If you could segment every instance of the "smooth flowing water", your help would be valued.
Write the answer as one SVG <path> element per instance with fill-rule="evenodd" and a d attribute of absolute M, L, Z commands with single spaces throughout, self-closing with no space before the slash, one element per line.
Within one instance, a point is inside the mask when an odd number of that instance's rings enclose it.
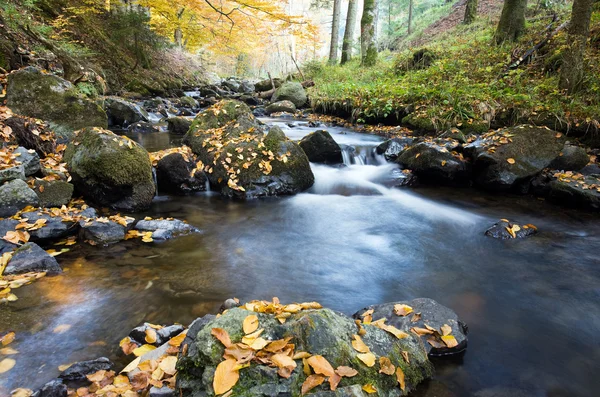
<path fill-rule="evenodd" d="M 188 324 L 197 317 L 217 310 L 224 299 L 235 296 L 243 300 L 279 298 L 284 302 L 316 300 L 329 307 L 350 314 L 369 304 L 430 297 L 454 309 L 470 328 L 469 350 L 460 358 L 436 360 L 437 378 L 419 390 L 418 396 L 597 396 L 600 384 L 597 371 L 600 360 L 600 224 L 598 216 L 563 209 L 528 197 L 492 196 L 479 191 L 432 188 L 404 189 L 390 188 L 398 170 L 371 153 L 380 138 L 329 127 L 338 143 L 355 147 L 346 158 L 350 166 L 343 168 L 313 165 L 316 181 L 311 191 L 294 196 L 242 202 L 226 200 L 211 192 L 185 197 L 158 196 L 147 215 L 179 217 L 202 229 L 202 233 L 152 245 L 130 240 L 107 248 L 79 246 L 58 258 L 65 269 L 64 275 L 46 278 L 18 290 L 19 301 L 0 307 L 0 331 L 15 330 L 18 338 L 10 345 L 19 351 L 14 369 L 0 376 L 0 397 L 16 387 L 36 388 L 59 374 L 58 365 L 104 356 L 125 363 L 117 342 L 142 321 Z M 482 235 L 500 217 L 537 225 L 541 234 L 525 240 L 497 241 Z M 166 132 L 144 136 L 144 142 L 157 149 L 173 144 Z M 295 140 L 316 128 L 286 126 L 284 121 L 267 120 L 284 126 L 287 134 Z"/>

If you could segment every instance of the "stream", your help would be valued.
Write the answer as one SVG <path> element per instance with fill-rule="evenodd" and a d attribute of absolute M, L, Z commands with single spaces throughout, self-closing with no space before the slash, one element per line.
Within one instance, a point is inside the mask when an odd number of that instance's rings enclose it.
<path fill-rule="evenodd" d="M 46 278 L 18 290 L 19 301 L 0 307 L 0 331 L 15 330 L 16 367 L 0 376 L 0 397 L 17 387 L 37 388 L 58 375 L 60 365 L 105 356 L 123 364 L 127 363 L 117 343 L 142 321 L 166 324 L 177 322 L 187 325 L 198 316 L 217 311 L 223 300 L 234 296 L 242 300 L 280 298 L 282 302 L 315 301 L 349 315 L 367 305 L 427 296 L 453 309 L 469 327 L 469 346 L 465 356 L 435 360 L 436 377 L 414 394 L 421 396 L 597 396 L 600 384 L 597 371 L 600 361 L 600 224 L 598 216 L 572 210 L 566 210 L 529 197 L 491 195 L 474 189 L 418 188 L 392 188 L 400 170 L 373 153 L 380 138 L 333 127 L 328 129 L 336 141 L 344 146 L 346 167 L 312 165 L 316 180 L 310 191 L 291 197 L 271 198 L 244 202 L 227 200 L 212 192 L 183 197 L 158 195 L 151 210 L 141 216 L 181 218 L 200 228 L 203 232 L 154 245 L 131 240 L 103 249 L 79 245 L 57 258 L 66 271 L 60 276 Z M 541 233 L 525 240 L 498 241 L 484 236 L 484 231 L 501 218 L 537 225 Z M 177 145 L 181 137 L 160 132 L 129 135 L 151 151 Z M 301 121 L 266 119 L 266 123 L 280 125 L 291 139 L 297 140 L 314 130 Z"/>

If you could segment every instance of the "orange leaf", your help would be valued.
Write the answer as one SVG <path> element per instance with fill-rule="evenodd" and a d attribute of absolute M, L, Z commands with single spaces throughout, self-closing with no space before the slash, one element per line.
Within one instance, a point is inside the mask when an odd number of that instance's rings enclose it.
<path fill-rule="evenodd" d="M 369 367 L 373 367 L 375 365 L 376 357 L 374 354 L 369 352 L 370 353 L 358 354 L 357 356 L 365 365 Z"/>
<path fill-rule="evenodd" d="M 338 385 L 342 378 L 343 377 L 336 373 L 333 376 L 329 377 L 330 390 L 333 391 L 335 391 L 336 390 Z"/>
<path fill-rule="evenodd" d="M 395 367 L 391 362 L 391 360 L 387 357 L 380 357 L 379 362 L 380 368 L 379 373 L 382 373 L 388 375 L 393 375 L 395 371 Z"/>
<path fill-rule="evenodd" d="M 396 377 L 402 391 L 405 391 L 406 386 L 405 383 L 405 376 L 403 370 L 400 368 L 402 367 L 397 367 L 396 372 Z"/>
<path fill-rule="evenodd" d="M 353 335 L 354 340 L 352 341 L 352 345 L 355 350 L 361 353 L 366 353 L 370 352 L 370 348 L 364 343 L 360 336 L 356 335 Z"/>
<path fill-rule="evenodd" d="M 221 328 L 212 328 L 211 333 L 214 337 L 218 339 L 226 348 L 230 347 L 232 344 L 231 340 L 226 330 L 225 330 Z"/>
<path fill-rule="evenodd" d="M 325 378 L 324 376 L 320 375 L 311 375 L 306 378 L 307 379 L 303 382 L 301 390 L 302 395 L 306 394 L 309 391 L 320 385 L 324 382 Z"/>
<path fill-rule="evenodd" d="M 512 165 L 513 164 L 515 164 L 515 159 L 511 158 L 507 158 L 506 162 L 507 160 L 507 164 L 508 163 Z"/>
<path fill-rule="evenodd" d="M 341 376 L 344 377 L 353 377 L 357 375 L 358 371 L 350 367 L 346 366 L 338 366 L 338 367 L 335 372 Z"/>
<path fill-rule="evenodd" d="M 239 379 L 239 373 L 236 368 L 237 364 L 236 360 L 232 359 L 228 359 L 221 362 L 217 367 L 214 375 L 213 384 L 214 393 L 217 395 L 222 394 L 228 391 L 233 388 Z"/>
<path fill-rule="evenodd" d="M 332 376 L 336 373 L 331 365 L 323 356 L 319 355 L 314 355 L 307 359 L 308 364 L 312 367 L 313 371 L 317 374 L 322 374 L 326 376 Z"/>
<path fill-rule="evenodd" d="M 243 329 L 245 334 L 250 334 L 257 330 L 259 325 L 258 317 L 255 315 L 249 315 L 244 319 L 243 324 Z"/>

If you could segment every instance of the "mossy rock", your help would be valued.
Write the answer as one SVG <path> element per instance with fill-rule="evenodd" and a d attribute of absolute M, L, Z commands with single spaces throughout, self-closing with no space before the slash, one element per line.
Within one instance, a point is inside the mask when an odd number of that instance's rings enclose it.
<path fill-rule="evenodd" d="M 71 183 L 59 180 L 54 181 L 36 180 L 34 190 L 38 196 L 41 207 L 60 207 L 69 203 L 73 195 L 74 187 Z"/>
<path fill-rule="evenodd" d="M 372 325 L 363 325 L 366 334 L 362 336 L 363 341 L 377 357 L 387 357 L 397 367 L 401 367 L 405 375 L 406 387 L 404 392 L 399 388 L 396 377 L 379 373 L 379 364 L 368 368 L 358 357 L 358 353 L 352 346 L 353 335 L 358 334 L 358 327 L 351 318 L 328 309 L 307 310 L 291 315 L 283 325 L 273 315 L 251 312 L 241 308 L 232 308 L 219 317 L 206 322 L 196 335 L 190 335 L 194 339 L 186 357 L 182 357 L 178 362 L 178 385 L 184 396 L 203 395 L 214 396 L 212 382 L 217 365 L 223 360 L 224 346 L 211 334 L 212 328 L 221 328 L 227 331 L 233 343 L 240 342 L 244 334 L 242 326 L 244 320 L 248 315 L 257 314 L 259 321 L 259 327 L 264 330 L 260 337 L 270 340 L 277 340 L 290 337 L 296 352 L 303 351 L 315 355 L 322 355 L 335 369 L 339 366 L 350 366 L 358 371 L 358 375 L 351 377 L 343 377 L 339 385 L 340 390 L 347 390 L 369 384 L 377 387 L 378 395 L 388 397 L 406 395 L 420 383 L 432 375 L 433 369 L 423 345 L 419 338 L 411 334 L 406 338 L 400 339 Z M 240 370 L 240 378 L 232 390 L 232 396 L 246 396 L 279 395 L 301 396 L 301 385 L 307 377 L 304 373 L 302 360 L 296 360 L 297 366 L 288 379 L 278 376 L 277 369 L 254 362 L 248 367 Z M 309 395 L 328 395 L 329 383 L 326 382 L 310 391 Z M 402 358 L 402 352 L 407 352 L 410 360 L 410 365 Z"/>
<path fill-rule="evenodd" d="M 295 82 L 287 82 L 277 88 L 272 98 L 273 103 L 281 101 L 288 100 L 294 104 L 296 108 L 300 108 L 306 104 L 308 100 L 306 92 L 301 83 Z"/>
<path fill-rule="evenodd" d="M 436 131 L 437 129 L 435 125 L 429 116 L 413 113 L 412 113 L 402 118 L 402 124 L 406 125 L 410 128 L 414 129 L 415 132 L 422 134 L 431 133 Z"/>
<path fill-rule="evenodd" d="M 155 186 L 153 181 L 152 168 L 148 153 L 145 149 L 127 138 L 118 136 L 107 130 L 96 128 L 87 128 L 80 131 L 68 146 L 64 156 L 64 160 L 73 179 L 73 183 L 78 191 L 88 199 L 103 206 L 107 206 L 120 211 L 133 212 L 147 209 L 150 205 L 155 193 Z"/>
<path fill-rule="evenodd" d="M 189 130 L 192 124 L 192 120 L 186 117 L 178 116 L 174 116 L 176 117 L 171 117 L 167 119 L 167 128 L 169 132 L 174 134 L 181 135 L 185 135 Z"/>
<path fill-rule="evenodd" d="M 86 98 L 69 82 L 57 76 L 44 73 L 35 67 L 28 67 L 8 75 L 7 104 L 13 112 L 25 116 L 38 118 L 48 122 L 58 136 L 63 137 L 70 137 L 74 131 L 86 127 L 96 127 L 107 128 L 107 115 L 98 104 Z"/>
<path fill-rule="evenodd" d="M 229 100 L 221 102 L 197 115 L 184 139 L 184 143 L 189 146 L 198 157 L 209 169 L 207 173 L 211 186 L 219 190 L 225 196 L 245 199 L 266 196 L 295 194 L 312 186 L 314 179 L 307 157 L 297 144 L 289 140 L 279 128 L 273 127 L 266 137 L 262 127 L 252 114 L 249 107 L 241 102 Z M 234 189 L 228 183 L 232 176 L 231 171 L 235 171 L 234 178 L 242 189 Z M 272 167 L 269 173 L 267 167 Z"/>

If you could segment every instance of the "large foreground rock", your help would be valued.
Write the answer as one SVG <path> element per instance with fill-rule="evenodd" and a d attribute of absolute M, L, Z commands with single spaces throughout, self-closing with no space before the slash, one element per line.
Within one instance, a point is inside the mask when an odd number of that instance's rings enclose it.
<path fill-rule="evenodd" d="M 310 188 L 314 182 L 314 177 L 306 155 L 298 145 L 287 138 L 280 128 L 273 127 L 266 137 L 261 126 L 252 114 L 248 106 L 238 101 L 223 101 L 197 115 L 184 141 L 203 163 L 212 188 L 218 189 L 224 196 L 242 198 L 294 194 Z"/>
<path fill-rule="evenodd" d="M 471 177 L 471 168 L 469 163 L 464 159 L 457 155 L 452 154 L 446 147 L 428 142 L 421 142 L 405 150 L 398 156 L 396 161 L 402 166 L 413 171 L 420 181 L 431 183 L 437 183 L 449 185 L 466 185 L 470 183 Z"/>
<path fill-rule="evenodd" d="M 564 144 L 563 139 L 555 132 L 544 128 L 529 126 L 520 126 L 507 129 L 499 133 L 510 139 L 508 143 L 501 144 L 492 151 L 486 150 L 479 151 L 474 158 L 474 180 L 480 187 L 495 191 L 504 191 L 513 190 L 523 193 L 528 192 L 530 180 L 547 167 L 559 156 Z"/>
<path fill-rule="evenodd" d="M 295 352 L 306 352 L 314 356 L 321 355 L 335 370 L 340 366 L 347 366 L 357 370 L 357 375 L 353 377 L 343 377 L 335 393 L 329 391 L 331 385 L 326 381 L 310 391 L 308 395 L 325 396 L 363 396 L 362 385 L 370 384 L 376 388 L 380 396 L 395 396 L 406 395 L 422 381 L 430 377 L 432 373 L 432 366 L 418 337 L 411 335 L 401 339 L 372 325 L 362 325 L 365 333 L 361 337 L 379 363 L 380 357 L 387 357 L 394 366 L 401 368 L 405 375 L 406 385 L 404 393 L 399 387 L 395 375 L 379 374 L 379 364 L 368 367 L 359 359 L 359 352 L 352 347 L 353 335 L 359 334 L 359 328 L 353 319 L 326 309 L 301 311 L 291 315 L 283 325 L 271 314 L 257 313 L 241 308 L 232 308 L 217 318 L 195 322 L 188 332 L 188 347 L 186 355 L 180 356 L 178 363 L 179 374 L 177 382 L 183 396 L 213 395 L 213 379 L 217 365 L 223 361 L 224 345 L 210 333 L 217 328 L 225 330 L 233 343 L 241 342 L 244 335 L 242 324 L 248 315 L 257 315 L 260 329 L 264 330 L 260 336 L 269 342 L 288 338 Z M 303 360 L 297 359 L 288 379 L 279 376 L 277 367 L 262 364 L 259 359 L 251 361 L 249 366 L 239 371 L 240 377 L 233 389 L 233 396 L 301 396 L 301 387 L 307 376 L 303 370 Z M 408 355 L 410 364 L 402 357 L 402 352 Z"/>
<path fill-rule="evenodd" d="M 354 317 L 358 319 L 364 319 L 363 315 L 368 311 L 372 311 L 372 320 L 376 321 L 386 317 L 386 324 L 392 325 L 405 332 L 415 334 L 411 329 L 417 328 L 426 329 L 430 327 L 438 331 L 428 334 L 424 334 L 420 336 L 427 351 L 430 356 L 438 356 L 455 354 L 463 352 L 467 347 L 467 339 L 468 327 L 460 320 L 455 312 L 433 300 L 428 298 L 418 298 L 413 300 L 388 303 L 378 305 L 370 306 L 354 314 Z M 450 335 L 454 336 L 457 345 L 453 347 L 449 347 L 442 343 L 440 336 L 441 328 L 445 325 L 450 326 L 451 330 Z M 400 305 L 406 305 L 413 310 L 405 315 L 398 315 L 396 309 Z"/>
<path fill-rule="evenodd" d="M 14 252 L 11 260 L 10 260 L 3 273 L 5 275 L 21 274 L 31 272 L 47 272 L 47 274 L 54 274 L 61 273 L 62 269 L 54 257 L 50 255 L 35 243 L 26 243 Z"/>
<path fill-rule="evenodd" d="M 61 136 L 67 136 L 74 131 L 86 127 L 93 126 L 107 128 L 107 116 L 100 106 L 81 95 L 71 83 L 57 76 L 44 73 L 35 67 L 28 67 L 8 75 L 7 104 L 15 113 L 47 121 L 57 134 Z"/>
<path fill-rule="evenodd" d="M 20 210 L 28 206 L 36 206 L 40 203 L 37 194 L 27 185 L 27 183 L 20 179 L 15 179 L 1 186 L 0 187 L 0 217 L 8 217 L 13 215 Z"/>
<path fill-rule="evenodd" d="M 155 193 L 155 186 L 153 180 L 152 167 L 148 153 L 145 149 L 127 138 L 118 136 L 109 131 L 97 128 L 88 128 L 80 131 L 73 141 L 67 148 L 64 157 L 76 188 L 84 197 L 101 205 L 110 207 L 117 210 L 129 212 L 140 211 L 149 208 Z"/>
<path fill-rule="evenodd" d="M 318 130 L 309 134 L 300 140 L 299 144 L 306 154 L 310 162 L 336 164 L 343 162 L 342 151 L 340 147 L 328 132 L 324 130 Z"/>
<path fill-rule="evenodd" d="M 301 84 L 297 82 L 287 82 L 277 88 L 272 98 L 272 102 L 277 102 L 287 100 L 293 103 L 297 107 L 295 108 L 300 108 L 306 104 L 308 99 L 305 90 Z"/>

